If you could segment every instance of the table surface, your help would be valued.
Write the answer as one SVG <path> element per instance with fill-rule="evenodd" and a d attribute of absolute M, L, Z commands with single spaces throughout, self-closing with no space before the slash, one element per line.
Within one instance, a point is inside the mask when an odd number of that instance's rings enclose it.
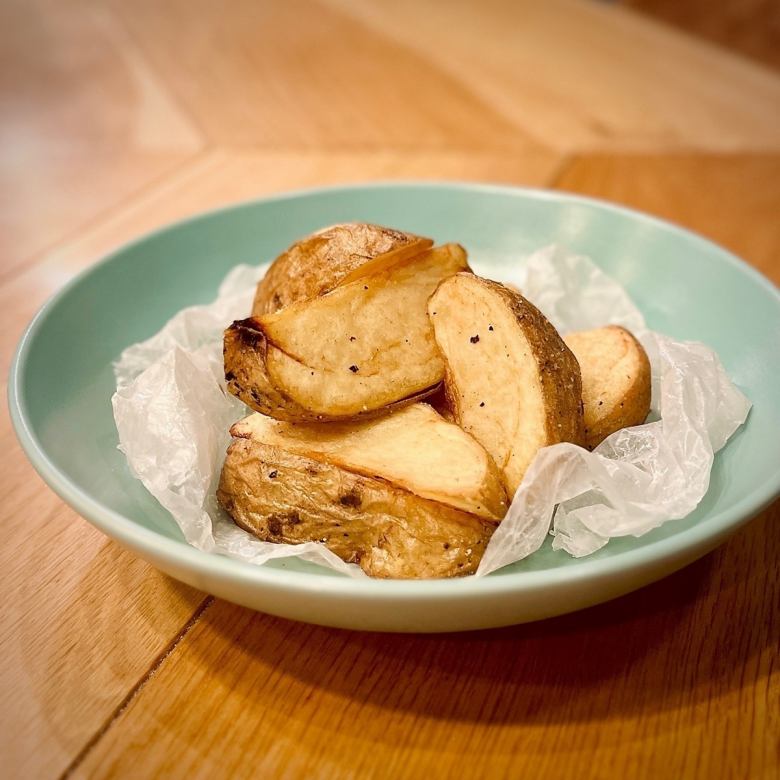
<path fill-rule="evenodd" d="M 290 3 L 120 0 L 3 2 L 0 132 L 0 342 L 4 376 L 20 332 L 46 297 L 104 252 L 158 225 L 219 204 L 308 185 L 397 178 L 481 180 L 560 188 L 623 202 L 686 225 L 729 247 L 778 283 L 780 273 L 780 77 L 762 66 L 614 5 L 582 2 L 297 0 Z M 290 777 L 512 776 L 555 777 L 774 777 L 780 770 L 780 673 L 777 662 L 780 628 L 780 517 L 777 503 L 715 552 L 662 582 L 601 606 L 546 622 L 471 634 L 420 637 L 367 634 L 297 624 L 252 612 L 178 584 L 106 539 L 52 494 L 27 463 L 3 414 L 0 459 L 5 541 L 1 551 L 3 610 L 0 619 L 0 752 L 7 777 L 99 776 Z"/>

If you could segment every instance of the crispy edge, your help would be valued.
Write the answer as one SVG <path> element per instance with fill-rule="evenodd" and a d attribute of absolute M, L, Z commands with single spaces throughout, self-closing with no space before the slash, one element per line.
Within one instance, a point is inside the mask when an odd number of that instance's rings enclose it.
<path fill-rule="evenodd" d="M 325 228 L 295 242 L 276 258 L 258 285 L 252 307 L 252 316 L 258 316 L 274 312 L 297 301 L 315 298 L 333 289 L 340 284 L 360 277 L 371 272 L 376 265 L 387 266 L 411 257 L 431 247 L 434 243 L 431 239 L 382 226 L 366 223 L 344 223 Z"/>

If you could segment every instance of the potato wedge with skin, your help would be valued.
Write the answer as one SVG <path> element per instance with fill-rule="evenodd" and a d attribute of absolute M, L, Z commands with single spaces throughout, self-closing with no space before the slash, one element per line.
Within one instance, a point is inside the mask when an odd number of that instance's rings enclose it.
<path fill-rule="evenodd" d="M 612 433 L 623 428 L 642 424 L 649 414 L 651 397 L 651 368 L 646 352 L 634 336 L 627 330 L 619 326 L 611 326 L 568 334 L 564 340 L 579 362 L 582 378 L 582 390 L 586 446 L 591 450 Z"/>
<path fill-rule="evenodd" d="M 370 419 L 425 399 L 440 389 L 440 383 L 424 390 L 384 406 L 364 409 L 348 415 L 320 413 L 304 407 L 274 384 L 268 373 L 267 366 L 268 354 L 274 355 L 277 351 L 273 346 L 269 346 L 255 319 L 251 318 L 235 322 L 224 332 L 223 350 L 226 382 L 228 390 L 253 410 L 280 420 L 304 423 Z"/>
<path fill-rule="evenodd" d="M 502 520 L 507 508 L 507 500 L 500 473 L 485 449 L 458 426 L 445 420 L 427 404 L 415 404 L 378 419 L 359 423 L 292 424 L 255 413 L 231 427 L 231 435 L 282 448 L 286 451 L 341 467 L 364 476 L 380 478 L 420 496 L 493 520 Z"/>
<path fill-rule="evenodd" d="M 383 481 L 354 474 L 337 466 L 324 463 L 249 439 L 241 438 L 233 441 L 228 450 L 217 493 L 219 502 L 239 526 L 266 541 L 296 544 L 308 541 L 320 541 L 345 561 L 356 563 L 370 576 L 388 578 L 438 578 L 469 574 L 475 571 L 496 524 L 423 498 Z"/>
<path fill-rule="evenodd" d="M 437 358 L 432 329 L 426 313 L 427 301 L 442 279 L 468 269 L 465 250 L 457 244 L 448 244 L 430 250 L 382 272 L 342 286 L 328 294 L 313 300 L 292 305 L 278 312 L 262 316 L 258 320 L 269 341 L 289 356 L 307 365 L 336 371 L 347 370 L 354 365 L 359 369 L 351 373 L 367 375 L 375 373 L 386 358 L 388 349 L 411 358 L 415 341 L 424 342 L 428 347 L 428 354 Z"/>
<path fill-rule="evenodd" d="M 225 335 L 225 369 L 229 389 L 255 410 L 283 420 L 347 420 L 365 416 L 392 405 L 418 399 L 435 391 L 443 377 L 444 367 L 426 312 L 426 301 L 441 280 L 468 268 L 464 249 L 452 244 L 434 248 L 387 270 L 341 286 L 317 299 L 295 303 L 276 313 L 235 323 Z"/>
<path fill-rule="evenodd" d="M 294 243 L 274 261 L 258 285 L 252 309 L 253 316 L 274 312 L 295 302 L 318 297 L 339 285 L 388 268 L 431 247 L 434 243 L 431 239 L 376 225 L 363 223 L 345 223 L 324 228 Z"/>
<path fill-rule="evenodd" d="M 584 443 L 580 369 L 576 359 L 549 321 L 522 296 L 498 283 L 467 274 L 459 274 L 442 282 L 427 305 L 436 338 L 446 363 L 445 386 L 450 406 L 459 424 L 482 444 L 503 472 L 504 482 L 511 499 L 539 448 L 560 442 Z"/>

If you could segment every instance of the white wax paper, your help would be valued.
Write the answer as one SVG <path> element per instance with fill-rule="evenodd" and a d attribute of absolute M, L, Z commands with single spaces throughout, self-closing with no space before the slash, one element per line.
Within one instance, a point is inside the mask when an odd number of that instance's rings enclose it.
<path fill-rule="evenodd" d="M 623 288 L 587 259 L 554 246 L 540 250 L 514 268 L 491 268 L 490 277 L 519 286 L 562 333 L 614 324 L 624 325 L 638 337 L 649 354 L 653 377 L 651 422 L 613 434 L 591 453 L 568 443 L 542 449 L 527 472 L 507 514 L 490 541 L 476 575 L 481 576 L 534 553 L 552 532 L 554 547 L 575 556 L 591 554 L 616 536 L 640 536 L 668 521 L 684 517 L 695 508 L 707 490 L 714 455 L 746 418 L 751 404 L 729 379 L 714 351 L 699 343 L 678 341 L 648 330 L 641 314 Z M 255 286 L 264 269 L 239 266 L 226 277 L 213 304 L 181 310 L 155 337 L 125 349 L 115 367 L 117 390 L 112 400 L 120 443 L 133 473 L 172 515 L 189 543 L 198 548 L 261 564 L 273 558 L 299 557 L 354 576 L 364 576 L 358 566 L 345 563 L 319 543 L 288 545 L 262 542 L 238 527 L 217 505 L 215 493 L 232 423 L 251 412 L 225 390 L 222 361 L 222 332 L 231 321 L 248 316 Z"/>

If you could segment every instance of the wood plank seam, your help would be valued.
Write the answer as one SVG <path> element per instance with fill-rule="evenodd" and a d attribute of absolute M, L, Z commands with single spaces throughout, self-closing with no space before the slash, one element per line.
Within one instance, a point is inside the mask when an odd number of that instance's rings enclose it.
<path fill-rule="evenodd" d="M 83 761 L 129 705 L 155 675 L 164 662 L 176 649 L 198 622 L 206 611 L 215 602 L 215 597 L 210 595 L 205 598 L 177 633 L 156 657 L 148 669 L 130 689 L 123 699 L 87 741 L 60 776 L 60 780 L 65 780 L 73 775 Z"/>
<path fill-rule="evenodd" d="M 148 197 L 156 197 L 166 190 L 180 185 L 189 178 L 196 178 L 212 167 L 218 166 L 226 154 L 246 152 L 290 154 L 307 152 L 298 147 L 275 148 L 255 145 L 240 148 L 215 146 L 206 148 L 178 162 L 165 171 L 144 183 L 119 201 L 100 211 L 66 232 L 44 248 L 24 257 L 6 269 L 0 270 L 0 284 L 4 284 L 55 256 L 64 247 L 69 247 L 76 238 L 103 229 L 117 218 L 144 207 Z M 343 182 L 334 180 L 326 184 L 303 186 L 293 186 L 257 197 L 271 197 L 289 192 L 331 186 L 355 186 L 358 182 L 346 178 Z M 545 184 L 549 188 L 566 172 L 575 159 L 573 155 L 564 157 Z M 365 181 L 373 183 L 381 181 L 447 181 L 446 176 L 420 177 L 411 176 L 407 179 L 377 178 L 369 176 Z M 397 153 L 402 150 L 387 147 L 362 150 L 369 154 Z M 361 154 L 345 144 L 342 149 L 330 150 L 335 154 Z M 433 154 L 446 156 L 460 152 L 449 150 L 434 150 Z M 488 178 L 473 179 L 466 178 L 465 180 L 489 184 L 495 181 Z M 90 265 L 99 260 L 99 256 L 84 258 Z M 477 160 L 484 154 L 477 152 L 467 155 Z M 224 205 L 230 204 L 230 198 L 225 198 Z M 126 242 L 119 241 L 117 248 Z M 140 238 L 143 234 L 134 237 Z"/>
<path fill-rule="evenodd" d="M 159 70 L 141 43 L 120 15 L 107 8 L 103 8 L 104 16 L 114 28 L 124 37 L 127 44 L 144 63 L 149 72 L 157 78 L 160 88 L 164 91 L 167 98 L 190 124 L 195 130 L 201 145 L 199 151 L 206 151 L 214 145 L 205 130 L 186 104 L 182 100 L 180 96 Z"/>
<path fill-rule="evenodd" d="M 32 255 L 24 256 L 13 263 L 7 268 L 0 269 L 0 285 L 4 284 L 18 276 L 29 271 L 32 267 L 44 261 L 61 246 L 68 244 L 79 235 L 89 231 L 112 217 L 116 213 L 126 208 L 128 204 L 143 198 L 148 193 L 163 185 L 167 179 L 178 176 L 183 169 L 192 164 L 204 156 L 204 152 L 198 152 L 172 165 L 171 167 L 150 179 L 117 202 L 94 214 L 81 223 L 68 230 L 43 249 L 36 251 Z M 93 262 L 100 258 L 90 258 Z"/>

